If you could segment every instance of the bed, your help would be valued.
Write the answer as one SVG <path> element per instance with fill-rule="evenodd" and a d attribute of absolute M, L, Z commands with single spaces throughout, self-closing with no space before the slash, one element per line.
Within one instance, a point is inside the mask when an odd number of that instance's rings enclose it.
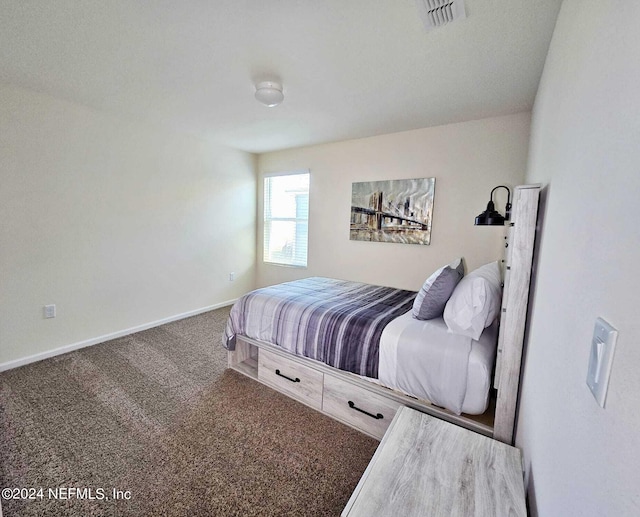
<path fill-rule="evenodd" d="M 498 313 L 501 290 L 500 268 L 497 262 L 485 265 L 463 279 L 463 260 L 458 259 L 433 273 L 418 292 L 329 278 L 313 277 L 258 289 L 244 295 L 232 306 L 222 342 L 233 353 L 239 342 L 257 346 L 257 379 L 377 438 L 381 438 L 400 405 L 420 405 L 465 419 L 485 412 L 488 406 L 497 339 L 495 320 Z M 451 332 L 452 320 L 444 318 L 450 305 L 459 298 L 463 310 L 470 301 L 466 298 L 481 284 L 484 293 L 488 281 L 493 298 L 482 297 L 483 307 L 490 301 L 493 305 L 474 336 Z M 446 299 L 434 307 L 433 302 L 443 295 Z"/>
<path fill-rule="evenodd" d="M 508 443 L 512 441 L 533 248 L 539 186 L 516 187 L 512 226 L 508 228 L 504 295 L 496 310 L 485 316 L 486 323 L 467 336 L 458 332 L 445 316 L 421 320 L 415 318 L 415 292 L 340 280 L 314 277 L 256 290 L 240 298 L 232 309 L 223 340 L 228 353 L 230 367 L 374 437 L 381 438 L 397 409 L 403 404 Z M 501 314 L 502 323 L 498 328 L 497 313 Z"/>
<path fill-rule="evenodd" d="M 329 278 L 313 277 L 255 290 L 242 297 L 232 308 L 225 332 L 224 345 L 233 351 L 237 335 L 274 345 L 289 353 L 322 363 L 444 408 L 456 414 L 483 414 L 487 408 L 497 340 L 496 325 L 492 325 L 477 339 L 450 332 L 442 317 L 425 320 L 416 319 L 412 313 L 416 292 Z"/>

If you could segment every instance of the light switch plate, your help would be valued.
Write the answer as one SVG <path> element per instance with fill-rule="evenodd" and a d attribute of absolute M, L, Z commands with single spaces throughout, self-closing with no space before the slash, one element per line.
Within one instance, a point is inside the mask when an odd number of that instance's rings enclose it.
<path fill-rule="evenodd" d="M 593 334 L 589 365 L 587 377 L 587 384 L 599 405 L 604 408 L 611 370 L 613 362 L 613 356 L 618 333 L 617 330 L 601 318 L 597 318 Z"/>

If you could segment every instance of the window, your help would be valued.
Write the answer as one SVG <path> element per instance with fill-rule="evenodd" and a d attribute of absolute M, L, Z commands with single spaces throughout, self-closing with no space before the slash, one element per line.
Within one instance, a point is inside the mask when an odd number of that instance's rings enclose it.
<path fill-rule="evenodd" d="M 292 173 L 266 176 L 264 180 L 264 250 L 263 258 L 264 262 L 301 267 L 307 267 L 308 227 L 309 189 L 309 173 Z"/>

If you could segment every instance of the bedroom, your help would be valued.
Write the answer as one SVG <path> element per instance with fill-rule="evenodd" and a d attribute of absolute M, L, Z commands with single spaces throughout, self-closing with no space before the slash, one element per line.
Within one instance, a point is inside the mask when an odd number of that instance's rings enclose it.
<path fill-rule="evenodd" d="M 122 116 L 107 101 L 131 106 L 130 94 L 146 108 L 157 107 L 159 93 L 142 82 L 124 89 L 122 77 L 103 72 L 112 69 L 124 74 L 142 63 L 127 59 L 129 49 L 115 44 L 115 54 L 67 55 L 74 42 L 60 17 L 28 24 L 29 12 L 22 13 L 24 27 L 3 16 L 2 45 L 6 52 L 2 68 L 2 138 L 1 355 L 0 364 L 7 365 L 78 343 L 88 344 L 124 331 L 228 302 L 254 287 L 317 273 L 379 283 L 390 275 L 384 263 L 421 264 L 392 272 L 396 286 L 416 289 L 432 270 L 460 254 L 477 266 L 494 259 L 501 245 L 499 233 L 472 225 L 473 218 L 485 207 L 489 190 L 497 184 L 544 183 L 546 189 L 516 445 L 524 451 L 530 509 L 537 515 L 635 515 L 640 504 L 636 467 L 640 452 L 636 406 L 640 389 L 636 368 L 640 362 L 633 338 L 640 334 L 636 314 L 638 278 L 633 272 L 638 256 L 638 110 L 639 71 L 633 65 L 639 50 L 635 30 L 639 17 L 638 7 L 628 2 L 563 2 L 554 28 L 555 11 L 548 30 L 554 32 L 539 87 L 531 90 L 532 107 L 487 118 L 480 116 L 353 140 L 337 135 L 334 142 L 275 152 L 244 152 L 162 126 L 185 99 L 161 97 L 166 110 L 145 121 L 136 110 Z M 305 272 L 267 267 L 259 259 L 260 221 L 257 217 L 257 172 L 309 168 L 318 180 L 319 196 L 339 210 L 335 220 L 312 218 L 309 269 Z M 432 245 L 418 251 L 409 246 L 350 242 L 345 234 L 352 181 L 428 175 L 437 177 Z M 606 409 L 598 408 L 585 384 L 593 322 L 601 315 L 620 330 Z M 18 64 L 28 53 L 34 34 L 42 34 L 39 51 L 49 42 L 52 54 L 67 58 Z M 248 111 L 256 109 L 250 77 L 234 77 L 230 89 L 246 83 Z M 283 78 L 287 100 L 267 116 L 276 116 L 296 99 L 290 78 Z M 220 118 L 229 117 L 224 97 L 231 91 L 215 92 L 206 84 L 207 95 L 222 95 L 216 106 Z M 330 91 L 319 63 L 310 77 L 322 92 Z M 54 67 L 81 63 L 85 65 L 81 79 Z M 56 319 L 43 319 L 42 305 L 57 304 Z M 395 112 L 399 118 L 414 110 L 399 98 Z M 99 86 L 116 93 L 108 98 L 92 97 Z M 366 268 L 360 266 L 373 248 L 377 259 Z M 404 15 L 415 15 L 413 2 L 403 2 Z M 144 32 L 147 43 L 162 47 L 161 41 Z M 371 103 L 371 117 L 381 116 L 383 108 Z M 269 133 L 260 145 L 277 147 Z M 47 91 L 46 76 L 61 80 Z M 2 11 L 14 10 L 17 2 L 3 2 Z M 417 21 L 415 37 L 428 38 Z M 260 119 L 254 119 L 255 135 L 262 135 Z M 462 232 L 464 247 L 449 237 Z M 182 123 L 204 124 L 205 115 Z M 467 1 L 469 24 L 475 4 Z M 229 128 L 228 139 L 240 138 Z M 341 49 L 331 49 L 336 60 Z M 527 49 L 513 48 L 515 56 Z"/>

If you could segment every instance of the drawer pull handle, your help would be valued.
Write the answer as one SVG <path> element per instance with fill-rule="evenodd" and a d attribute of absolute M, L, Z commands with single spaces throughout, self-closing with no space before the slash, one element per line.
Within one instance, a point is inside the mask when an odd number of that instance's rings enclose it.
<path fill-rule="evenodd" d="M 383 419 L 384 417 L 383 415 L 379 413 L 375 415 L 357 407 L 356 407 L 354 402 L 352 401 L 348 401 L 348 403 L 349 407 L 353 409 L 369 416 L 375 419 Z"/>
<path fill-rule="evenodd" d="M 285 375 L 282 374 L 279 369 L 276 369 L 275 371 L 276 375 L 280 376 L 292 382 L 300 382 L 300 379 L 297 377 L 294 379 Z"/>

